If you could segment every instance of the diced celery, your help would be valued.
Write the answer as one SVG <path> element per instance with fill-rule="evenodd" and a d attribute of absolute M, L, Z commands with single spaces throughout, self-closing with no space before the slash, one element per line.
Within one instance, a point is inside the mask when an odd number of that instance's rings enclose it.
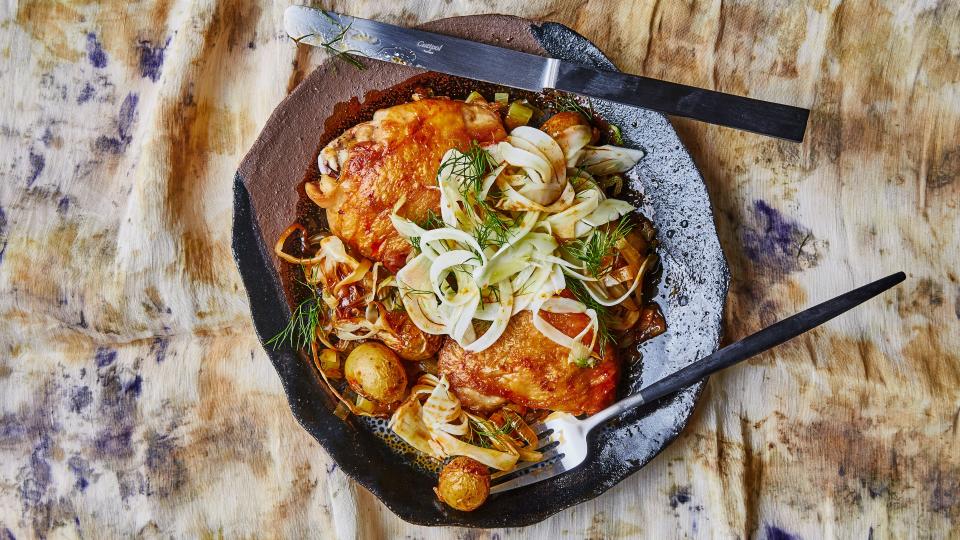
<path fill-rule="evenodd" d="M 357 409 L 367 413 L 373 413 L 377 406 L 372 401 L 368 400 L 362 396 L 357 395 L 356 399 L 356 403 Z"/>
<path fill-rule="evenodd" d="M 505 105 L 509 102 L 509 94 L 507 93 L 498 93 L 500 92 L 494 94 L 495 102 Z"/>
<path fill-rule="evenodd" d="M 468 96 L 465 101 L 467 103 L 487 103 L 486 99 L 477 91 L 472 91 Z"/>
<path fill-rule="evenodd" d="M 533 107 L 526 103 L 518 101 L 514 101 L 510 106 L 505 121 L 505 125 L 511 130 L 519 126 L 527 125 L 533 116 L 534 111 Z"/>

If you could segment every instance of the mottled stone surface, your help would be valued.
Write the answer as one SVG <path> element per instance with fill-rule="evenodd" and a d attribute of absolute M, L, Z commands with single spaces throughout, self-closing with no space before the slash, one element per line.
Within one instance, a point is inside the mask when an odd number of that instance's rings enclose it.
<path fill-rule="evenodd" d="M 562 22 L 589 38 L 626 71 L 811 107 L 807 141 L 797 145 L 677 119 L 674 123 L 706 177 L 733 277 L 725 329 L 736 340 L 790 312 L 901 268 L 910 278 L 892 294 L 710 381 L 688 428 L 672 446 L 641 471 L 602 496 L 526 530 L 442 531 L 410 526 L 396 519 L 369 494 L 350 484 L 290 415 L 277 377 L 252 333 L 248 307 L 229 250 L 233 172 L 276 104 L 325 58 L 323 52 L 293 45 L 282 34 L 284 3 L 168 1 L 150 3 L 24 2 L 0 5 L 0 407 L 0 538 L 69 535 L 104 537 L 260 536 L 577 538 L 644 537 L 948 537 L 960 528 L 960 356 L 960 181 L 960 9 L 955 2 L 717 2 L 692 5 L 670 2 L 331 2 L 327 8 L 408 25 L 461 14 L 498 12 Z"/>

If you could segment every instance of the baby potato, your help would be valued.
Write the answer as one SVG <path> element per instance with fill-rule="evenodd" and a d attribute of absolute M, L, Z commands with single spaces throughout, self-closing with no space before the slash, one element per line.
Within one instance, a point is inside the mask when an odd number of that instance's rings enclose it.
<path fill-rule="evenodd" d="M 344 375 L 350 387 L 356 392 L 367 399 L 384 405 L 400 401 L 404 398 L 406 392 L 407 378 L 405 371 L 397 355 L 390 349 L 381 343 L 373 342 L 367 342 L 359 345 L 350 352 L 344 364 Z"/>
<path fill-rule="evenodd" d="M 440 500 L 455 509 L 463 511 L 472 511 L 481 506 L 489 496 L 490 488 L 490 476 L 489 469 L 484 465 L 468 457 L 459 456 L 454 459 L 444 467 L 439 476 L 439 484 L 434 490 Z"/>

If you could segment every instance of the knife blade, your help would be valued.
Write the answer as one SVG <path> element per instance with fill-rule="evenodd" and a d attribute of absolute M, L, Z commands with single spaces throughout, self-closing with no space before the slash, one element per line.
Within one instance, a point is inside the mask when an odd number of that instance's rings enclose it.
<path fill-rule="evenodd" d="M 666 114 L 744 130 L 802 143 L 809 113 L 807 109 L 775 103 L 619 72 L 603 70 L 463 39 L 302 6 L 290 6 L 284 13 L 285 32 L 298 42 L 325 48 L 336 54 L 351 54 L 535 92 L 553 89 L 653 110 Z"/>

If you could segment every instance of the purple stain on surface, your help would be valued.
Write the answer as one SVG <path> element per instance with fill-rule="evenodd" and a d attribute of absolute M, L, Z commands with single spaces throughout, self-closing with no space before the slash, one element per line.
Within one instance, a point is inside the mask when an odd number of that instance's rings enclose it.
<path fill-rule="evenodd" d="M 765 538 L 768 540 L 801 540 L 800 536 L 789 533 L 778 527 L 771 525 L 765 525 Z"/>
<path fill-rule="evenodd" d="M 45 165 L 45 159 L 43 155 L 34 152 L 31 149 L 29 152 L 30 172 L 25 183 L 28 187 L 32 186 L 44 169 Z"/>
<path fill-rule="evenodd" d="M 187 483 L 188 471 L 182 459 L 180 458 L 175 438 L 167 433 L 151 433 L 146 437 L 147 443 L 145 465 L 152 474 L 149 488 L 148 495 L 156 495 L 165 498 L 178 490 Z"/>
<path fill-rule="evenodd" d="M 86 386 L 77 386 L 72 391 L 70 397 L 70 410 L 76 413 L 80 412 L 94 401 L 91 389 Z"/>
<path fill-rule="evenodd" d="M 47 461 L 50 455 L 50 440 L 47 435 L 43 435 L 31 454 L 29 464 L 22 469 L 21 474 L 23 478 L 20 487 L 20 498 L 28 506 L 33 507 L 41 504 L 52 481 L 51 467 Z"/>
<path fill-rule="evenodd" d="M 115 361 L 118 354 L 116 350 L 104 347 L 99 347 L 95 354 L 95 360 L 98 368 L 102 368 L 111 365 Z"/>
<path fill-rule="evenodd" d="M 0 540 L 16 540 L 16 538 L 12 532 L 9 528 L 4 527 L 2 531 L 1 533 L 0 531 Z"/>
<path fill-rule="evenodd" d="M 162 363 L 165 359 L 166 353 L 169 342 L 166 338 L 157 337 L 153 341 L 150 348 L 151 353 L 153 354 L 155 358 L 157 363 Z"/>
<path fill-rule="evenodd" d="M 41 142 L 48 147 L 53 140 L 53 134 L 52 130 L 48 125 L 45 130 L 41 138 Z"/>
<path fill-rule="evenodd" d="M 25 424 L 14 414 L 8 413 L 0 418 L 0 442 L 6 442 L 8 441 L 15 442 L 26 436 L 28 430 Z"/>
<path fill-rule="evenodd" d="M 800 270 L 800 255 L 804 245 L 812 239 L 811 231 L 797 222 L 791 220 L 762 200 L 756 200 L 751 213 L 741 232 L 742 243 L 746 254 L 753 262 L 788 273 Z"/>
<path fill-rule="evenodd" d="M 136 400 L 142 385 L 142 378 L 138 375 L 131 381 L 123 382 L 118 374 L 119 366 L 115 365 L 98 372 L 98 381 L 101 387 L 99 395 L 98 411 L 102 420 L 103 429 L 96 436 L 94 442 L 94 451 L 99 459 L 128 459 L 133 455 L 132 436 L 136 424 L 137 412 Z"/>
<path fill-rule="evenodd" d="M 97 39 L 96 34 L 91 32 L 87 34 L 87 43 L 86 47 L 90 63 L 96 68 L 104 68 L 107 64 L 107 56 L 100 43 Z"/>
<path fill-rule="evenodd" d="M 79 455 L 72 455 L 68 461 L 68 467 L 74 475 L 76 479 L 74 486 L 77 489 L 82 492 L 89 486 L 89 478 L 93 471 L 88 462 Z"/>
<path fill-rule="evenodd" d="M 139 397 L 141 393 L 142 389 L 142 378 L 138 373 L 134 379 L 123 385 L 123 390 L 125 393 L 133 395 L 135 397 Z"/>
<path fill-rule="evenodd" d="M 132 141 L 132 129 L 137 117 L 137 113 L 138 95 L 134 93 L 129 93 L 121 105 L 117 120 L 117 137 L 100 136 L 95 143 L 96 150 L 117 154 L 124 152 L 127 146 Z"/>
<path fill-rule="evenodd" d="M 68 212 L 71 200 L 69 196 L 63 196 L 58 202 L 57 210 L 57 214 L 64 215 Z"/>
<path fill-rule="evenodd" d="M 155 45 L 151 42 L 147 40 L 140 41 L 138 47 L 140 54 L 139 61 L 139 65 L 141 76 L 148 78 L 155 82 L 159 79 L 164 59 L 165 51 L 170 42 L 170 37 L 161 45 Z"/>
<path fill-rule="evenodd" d="M 676 487 L 670 497 L 670 507 L 676 509 L 679 505 L 688 503 L 691 499 L 689 486 L 685 486 L 683 487 Z"/>
<path fill-rule="evenodd" d="M 136 120 L 136 109 L 138 102 L 138 95 L 134 93 L 129 93 L 123 101 L 118 117 L 118 132 L 121 138 L 127 139 L 131 137 L 130 129 Z"/>
<path fill-rule="evenodd" d="M 937 468 L 933 485 L 933 490 L 930 497 L 930 506 L 932 510 L 945 516 L 949 516 L 956 510 L 960 509 L 960 479 L 955 475 L 945 475 L 941 469 Z"/>
<path fill-rule="evenodd" d="M 77 98 L 77 103 L 80 104 L 86 103 L 88 101 L 94 96 L 95 92 L 95 88 L 91 83 L 87 82 L 80 91 L 80 92 Z"/>
<path fill-rule="evenodd" d="M 106 456 L 129 457 L 132 453 L 131 439 L 133 430 L 132 426 L 111 426 L 103 430 L 99 433 L 94 441 L 95 450 L 100 457 Z"/>

